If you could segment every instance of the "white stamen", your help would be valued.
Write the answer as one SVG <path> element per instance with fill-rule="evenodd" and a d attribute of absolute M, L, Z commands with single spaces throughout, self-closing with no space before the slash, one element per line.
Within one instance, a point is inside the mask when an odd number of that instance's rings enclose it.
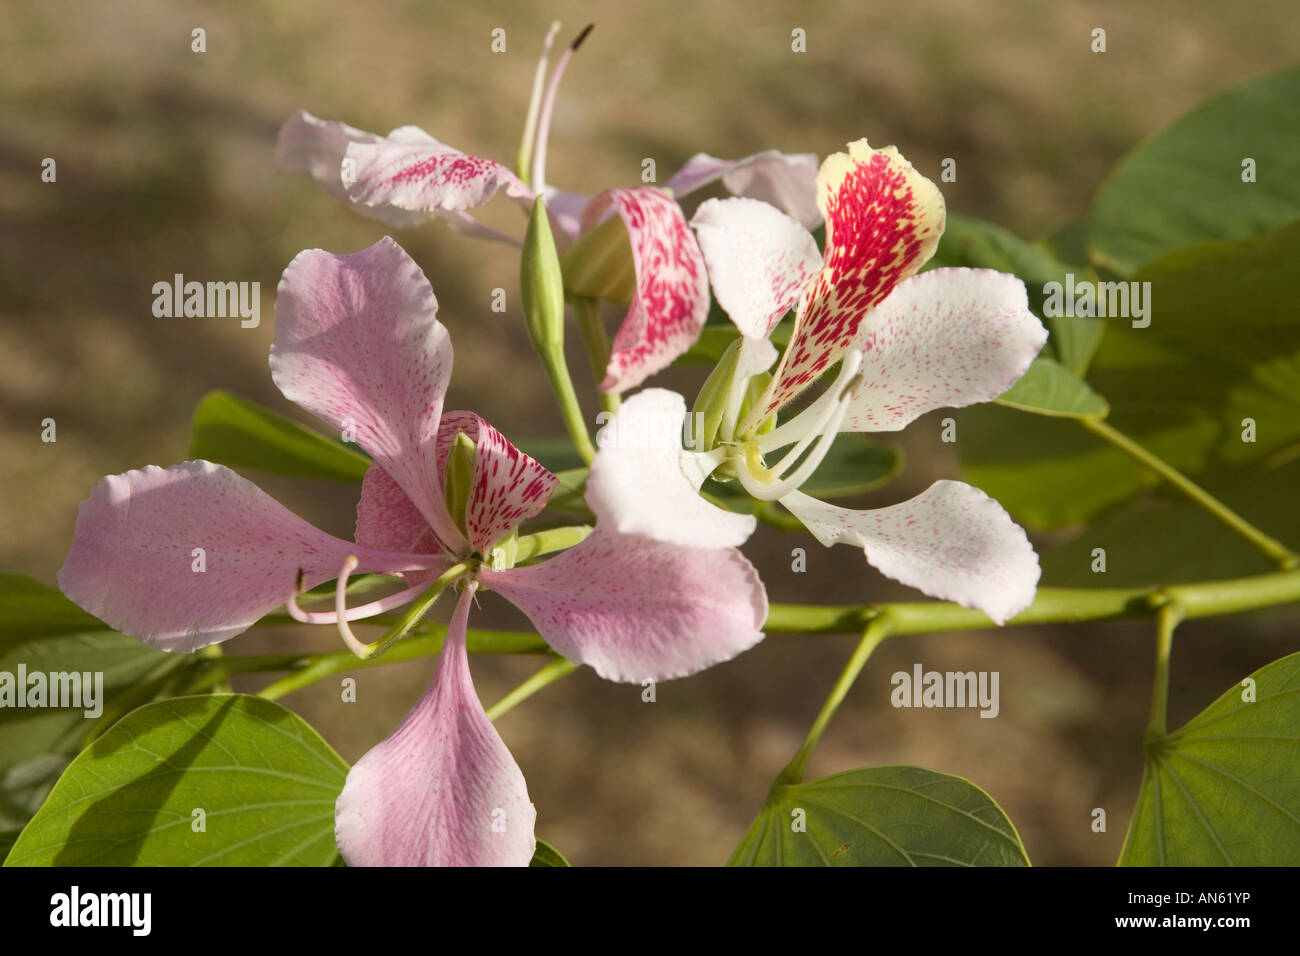
<path fill-rule="evenodd" d="M 739 463 L 736 469 L 741 484 L 752 497 L 762 500 L 776 500 L 797 489 L 808 479 L 824 459 L 834 442 L 840 424 L 847 413 L 852 397 L 850 393 L 840 399 L 825 426 L 817 435 L 818 442 L 799 467 L 786 478 L 773 482 L 763 482 L 752 475 L 744 463 Z"/>
<path fill-rule="evenodd" d="M 862 361 L 862 352 L 852 351 L 845 356 L 835 382 L 814 402 L 793 418 L 777 427 L 773 431 L 755 438 L 761 450 L 767 452 L 823 431 L 827 420 L 835 411 L 841 399 L 845 397 L 846 387 L 853 384 L 851 379 L 858 374 Z"/>
<path fill-rule="evenodd" d="M 588 25 L 566 48 L 558 59 L 550 80 L 541 109 L 534 148 L 531 185 L 535 193 L 541 195 L 546 190 L 545 171 L 550 123 L 554 110 L 560 82 L 570 59 L 594 25 Z"/>
<path fill-rule="evenodd" d="M 406 604 L 425 590 L 427 586 L 422 584 L 403 590 L 368 603 L 351 608 L 346 611 L 346 620 L 352 621 L 373 616 Z M 297 602 L 298 595 L 294 593 L 286 602 L 286 609 L 293 619 L 302 623 L 313 624 L 336 624 L 338 619 L 337 613 L 333 611 L 310 612 L 302 610 Z"/>

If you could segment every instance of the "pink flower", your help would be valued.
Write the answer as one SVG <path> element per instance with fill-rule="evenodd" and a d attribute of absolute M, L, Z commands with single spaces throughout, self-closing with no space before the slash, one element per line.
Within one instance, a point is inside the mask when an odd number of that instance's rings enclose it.
<path fill-rule="evenodd" d="M 815 500 L 798 490 L 823 459 L 839 431 L 896 431 L 928 411 L 992 400 L 1024 373 L 1047 338 L 1041 322 L 1029 311 L 1022 281 L 991 270 L 941 269 L 915 274 L 933 253 L 945 224 L 940 192 L 892 148 L 874 151 L 862 139 L 824 161 L 818 176 L 817 201 L 826 222 L 826 258 L 803 225 L 766 203 L 740 198 L 705 202 L 693 218 L 716 298 L 742 333 L 714 447 L 690 450 L 642 440 L 620 421 L 656 418 L 666 433 L 681 427 L 686 408 L 680 396 L 653 388 L 625 401 L 593 463 L 588 488 L 593 511 L 611 527 L 680 544 L 724 545 L 752 526 L 754 520 L 715 508 L 697 494 L 705 478 L 725 464 L 722 478 L 736 478 L 753 498 L 781 501 L 824 545 L 847 542 L 862 548 L 868 561 L 885 574 L 930 594 L 983 610 L 999 624 L 1032 603 L 1039 574 L 1038 559 L 1022 529 L 986 494 L 962 482 L 940 481 L 912 500 L 874 511 L 851 511 Z M 775 415 L 837 363 L 842 363 L 838 378 L 806 409 L 770 429 Z M 758 379 L 777 359 L 769 335 L 791 306 L 798 306 L 792 337 L 771 379 Z"/>
<path fill-rule="evenodd" d="M 618 393 L 636 386 L 670 364 L 696 342 L 708 314 L 709 289 L 704 260 L 677 200 L 719 179 L 731 193 L 776 204 L 811 228 L 821 220 L 813 198 L 817 159 L 811 154 L 788 155 L 769 150 L 733 162 L 698 153 L 660 188 L 649 186 L 609 189 L 589 198 L 545 184 L 545 160 L 549 126 L 561 75 L 580 38 L 564 51 L 541 100 L 546 54 L 539 66 L 530 137 L 536 141 L 531 186 L 498 162 L 460 152 L 415 127 L 402 127 L 383 137 L 336 122 L 327 122 L 300 111 L 283 124 L 277 140 L 277 159 L 284 169 L 309 172 L 333 197 L 350 202 L 357 211 L 397 226 L 413 225 L 435 213 L 472 235 L 512 242 L 518 241 L 480 223 L 468 212 L 501 191 L 526 208 L 541 194 L 557 230 L 570 241 L 578 239 L 615 213 L 625 226 L 635 270 L 635 284 L 626 313 L 613 340 L 601 390 Z"/>
<path fill-rule="evenodd" d="M 601 523 L 579 544 L 538 563 L 515 567 L 499 546 L 521 522 L 543 511 L 557 478 L 472 412 L 442 413 L 453 353 L 432 289 L 419 267 L 388 237 L 353 256 L 306 250 L 287 267 L 278 290 L 276 339 L 271 352 L 272 377 L 285 396 L 340 430 L 347 429 L 374 460 L 362 484 L 354 544 L 318 531 L 231 470 L 204 460 L 105 477 L 80 507 L 73 543 L 58 580 L 65 595 L 112 626 L 164 651 L 187 651 L 231 638 L 286 601 L 299 619 L 335 623 L 350 637 L 347 623 L 408 603 L 448 569 L 468 565 L 433 682 L 397 730 L 357 762 L 337 803 L 337 840 L 349 865 L 528 864 L 534 849 L 534 813 L 522 774 L 484 712 L 469 677 L 466 622 L 475 590 L 496 591 L 523 611 L 554 650 L 612 680 L 666 679 L 689 674 L 740 653 L 761 639 L 767 596 L 752 566 L 735 550 L 681 546 L 620 533 Z M 449 450 L 462 434 L 474 442 L 473 472 L 463 513 L 450 512 L 443 477 Z M 360 607 L 343 607 L 347 576 L 356 570 L 406 576 L 408 588 Z M 307 613 L 296 608 L 297 591 L 338 577 L 337 613 Z"/>

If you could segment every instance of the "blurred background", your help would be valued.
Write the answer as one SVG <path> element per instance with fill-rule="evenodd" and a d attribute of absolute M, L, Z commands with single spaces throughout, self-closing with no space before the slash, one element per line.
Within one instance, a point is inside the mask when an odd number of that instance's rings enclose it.
<path fill-rule="evenodd" d="M 52 584 L 71 537 L 76 507 L 102 474 L 185 459 L 190 411 L 208 389 L 224 388 L 301 418 L 273 387 L 267 367 L 275 283 L 301 248 L 356 252 L 387 231 L 331 200 L 305 176 L 279 173 L 272 158 L 276 128 L 297 108 L 377 132 L 412 123 L 454 146 L 513 165 L 539 43 L 551 18 L 564 20 L 561 41 L 592 20 L 597 27 L 569 68 L 553 123 L 547 179 L 578 193 L 638 183 L 643 157 L 655 158 L 661 183 L 695 151 L 736 158 L 767 148 L 824 155 L 863 135 L 878 147 L 892 143 L 936 182 L 943 157 L 957 159 L 958 182 L 941 184 L 949 207 L 1037 238 L 1078 217 L 1107 171 L 1133 144 L 1221 90 L 1295 61 L 1294 2 L 943 2 L 549 3 L 100 2 L 8 0 L 0 26 L 0 476 L 0 566 Z M 907 763 L 966 776 L 988 791 L 1015 821 L 1034 863 L 1108 865 L 1116 859 L 1139 783 L 1153 644 L 1149 623 L 899 637 L 879 648 L 812 760 L 809 778 L 862 766 Z M 716 864 L 726 860 L 817 712 L 856 638 L 775 636 L 735 661 L 658 688 L 656 703 L 582 670 L 503 717 L 499 728 L 526 775 L 539 813 L 537 832 L 578 864 Z M 473 408 L 516 439 L 561 433 L 560 420 L 521 323 L 514 249 L 465 238 L 437 222 L 395 235 L 431 278 L 457 352 L 448 408 Z M 1243 675 L 1290 650 L 1295 616 L 1277 612 L 1183 626 L 1174 662 L 1170 726 L 1181 724 Z M 285 698 L 352 761 L 394 729 L 434 672 L 428 661 L 358 671 L 358 703 L 341 704 L 335 679 Z M 850 602 L 917 597 L 874 574 L 857 555 L 763 528 L 748 547 L 776 601 Z M 888 676 L 917 662 L 932 670 L 999 670 L 1002 714 L 986 721 L 971 710 L 893 710 Z M 260 281 L 263 323 L 251 330 L 230 319 L 154 318 L 152 285 L 178 273 L 200 281 Z M 934 416 L 912 425 L 902 438 L 908 456 L 904 477 L 861 504 L 894 503 L 959 470 Z M 267 491 L 329 531 L 350 537 L 357 488 L 253 476 Z M 252 632 L 227 645 L 229 653 L 337 648 L 336 632 L 322 628 Z M 479 693 L 489 704 L 533 671 L 538 660 L 474 658 Z M 475 625 L 522 628 L 523 619 L 489 595 Z M 502 199 L 485 218 L 522 235 L 519 212 Z M 702 376 L 691 368 L 659 380 L 692 395 Z M 791 573 L 790 548 L 808 546 L 807 573 Z M 508 289 L 508 313 L 490 311 L 495 287 Z M 42 419 L 57 420 L 57 443 L 40 442 Z M 43 158 L 57 160 L 57 183 L 40 182 Z M 1090 831 L 1094 807 L 1107 809 L 1108 832 Z M 1107 52 L 1089 51 L 1093 28 L 1107 30 Z M 191 52 L 191 30 L 206 30 L 206 53 Z M 806 30 L 807 52 L 791 52 L 792 29 Z M 491 52 L 491 31 L 506 30 L 506 53 Z M 575 380 L 589 385 L 575 351 Z"/>

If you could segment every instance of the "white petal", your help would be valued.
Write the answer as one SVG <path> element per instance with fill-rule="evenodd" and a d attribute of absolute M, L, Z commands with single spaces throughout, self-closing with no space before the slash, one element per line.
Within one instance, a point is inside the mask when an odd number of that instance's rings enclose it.
<path fill-rule="evenodd" d="M 796 491 L 780 500 L 823 544 L 848 543 L 863 547 L 868 562 L 889 577 L 930 595 L 982 610 L 999 625 L 1032 604 L 1040 572 L 1039 561 L 1025 533 L 997 502 L 972 485 L 943 479 L 913 499 L 883 509 L 856 511 L 829 505 Z"/>
<path fill-rule="evenodd" d="M 866 318 L 851 348 L 863 349 L 863 377 L 841 431 L 897 431 L 924 413 L 940 408 L 961 407 L 994 399 L 1021 378 L 1046 341 L 1047 333 L 1040 320 L 1029 311 L 1025 285 L 1013 275 L 983 269 L 947 268 L 920 274 L 901 282 Z"/>
<path fill-rule="evenodd" d="M 667 543 L 706 548 L 736 547 L 749 538 L 756 526 L 756 518 L 720 509 L 698 495 L 703 482 L 721 460 L 722 452 L 701 453 L 683 449 L 684 400 L 676 393 L 661 389 L 646 389 L 626 400 L 612 419 L 597 433 L 598 452 L 592 464 L 585 498 L 602 527 L 625 534 L 639 535 Z"/>
<path fill-rule="evenodd" d="M 765 338 L 796 301 L 807 284 L 820 273 L 823 263 L 814 238 L 802 225 L 770 204 L 753 199 L 712 200 L 702 203 L 691 221 L 704 256 L 713 292 L 719 304 L 746 337 Z"/>

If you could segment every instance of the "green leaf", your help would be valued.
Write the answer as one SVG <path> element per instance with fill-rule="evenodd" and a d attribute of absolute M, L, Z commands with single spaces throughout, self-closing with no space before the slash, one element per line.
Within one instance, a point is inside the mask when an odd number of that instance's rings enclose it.
<path fill-rule="evenodd" d="M 291 476 L 353 482 L 361 481 L 371 460 L 359 451 L 273 411 L 224 391 L 218 390 L 207 394 L 197 405 L 192 420 L 189 453 L 191 457 L 204 459 L 238 468 L 246 468 Z"/>
<path fill-rule="evenodd" d="M 1093 260 L 1128 276 L 1161 255 L 1187 245 L 1213 239 L 1244 239 L 1262 234 L 1300 216 L 1300 157 L 1295 134 L 1296 105 L 1300 100 L 1300 68 L 1293 68 L 1247 83 L 1196 109 L 1134 149 L 1116 168 L 1095 197 L 1090 216 L 1090 244 Z M 1255 160 L 1257 182 L 1242 182 L 1244 158 Z"/>
<path fill-rule="evenodd" d="M 103 730 L 130 709 L 153 698 L 170 681 L 197 666 L 199 660 L 190 656 L 166 654 L 108 629 L 97 632 L 42 638 L 14 646 L 0 656 L 0 670 L 9 674 L 89 673 L 94 687 L 96 674 L 102 674 L 102 697 L 95 702 L 102 711 L 98 718 L 85 716 L 94 707 L 66 708 L 0 708 L 0 828 L 25 823 L 39 806 L 60 773 L 93 733 Z"/>
<path fill-rule="evenodd" d="M 1171 490 L 1156 500 L 1138 499 L 1101 516 L 1076 538 L 1047 552 L 1042 558 L 1044 586 L 1077 587 L 1150 587 L 1172 583 L 1227 579 L 1277 570 L 1275 564 L 1241 536 L 1200 507 Z M 1249 473 L 1206 484 L 1206 490 L 1248 521 L 1291 548 L 1300 551 L 1300 508 L 1295 508 L 1295 491 L 1300 485 L 1300 458 L 1263 473 Z M 1106 573 L 1092 571 L 1097 547 L 1105 551 Z"/>
<path fill-rule="evenodd" d="M 956 445 L 965 478 L 999 501 L 1020 522 L 1036 529 L 1056 529 L 1089 519 L 1106 508 L 1123 503 L 1158 481 L 1128 456 L 1087 431 L 1076 420 L 1028 414 L 1019 410 L 988 404 L 963 409 L 958 420 Z M 1168 428 L 1163 421 L 1119 417 L 1113 403 L 1108 421 L 1176 468 L 1191 474 L 1204 468 L 1206 450 L 1219 433 L 1215 424 L 1198 420 Z"/>
<path fill-rule="evenodd" d="M 1211 706 L 1174 733 L 1149 741 L 1142 788 L 1118 864 L 1128 866 L 1289 866 L 1300 857 L 1300 741 L 1300 654 L 1293 654 L 1267 665 L 1251 675 L 1254 701 L 1246 699 L 1245 681 L 1230 688 Z"/>
<path fill-rule="evenodd" d="M 945 267 L 986 268 L 1015 275 L 1025 282 L 1031 311 L 1040 316 L 1044 315 L 1045 287 L 1050 282 L 1064 282 L 1067 274 L 1083 277 L 1091 274 L 1085 267 L 1069 265 L 1057 258 L 1048 246 L 1029 242 L 1002 228 L 987 222 L 953 214 L 949 215 L 936 254 L 922 270 Z M 1054 317 L 1045 319 L 1050 335 L 1049 346 L 1053 355 L 1076 376 L 1083 374 L 1104 330 L 1104 325 L 1098 321 L 1071 317 Z"/>
<path fill-rule="evenodd" d="M 916 767 L 891 766 L 854 770 L 812 782 L 774 787 L 768 802 L 728 862 L 733 866 L 1023 866 L 1030 865 L 1017 832 L 995 802 L 981 789 L 961 778 Z"/>
<path fill-rule="evenodd" d="M 84 711 L 94 708 L 0 707 L 0 829 L 23 825 L 34 813 L 60 773 L 93 732 L 107 726 L 128 708 L 148 700 L 167 680 L 197 663 L 194 658 L 162 653 L 114 631 L 56 591 L 22 574 L 0 574 L 0 671 L 10 675 L 42 673 L 86 673 L 103 675 L 100 718 L 87 718 Z"/>
<path fill-rule="evenodd" d="M 1134 281 L 1150 282 L 1151 322 L 1145 329 L 1114 323 L 1101 343 L 1088 373 L 1089 382 L 1110 401 L 1109 424 L 1201 483 L 1293 454 L 1300 444 L 1300 275 L 1292 265 L 1300 256 L 1300 222 L 1255 240 L 1209 243 L 1172 253 L 1142 270 Z M 1037 528 L 1055 528 L 1091 518 L 1107 507 L 1123 503 L 1154 483 L 1154 477 L 1125 455 L 1068 421 L 1032 420 L 1011 411 L 985 405 L 962 411 L 957 446 L 967 478 L 1001 501 L 1016 518 Z M 1242 440 L 1248 419 L 1255 424 L 1252 440 Z"/>
<path fill-rule="evenodd" d="M 529 865 L 531 867 L 570 867 L 571 865 L 559 851 L 544 841 L 537 839 L 535 853 Z"/>
<path fill-rule="evenodd" d="M 1151 282 L 1152 319 L 1149 328 L 1114 327 L 1098 351 L 1090 379 L 1121 411 L 1146 421 L 1186 422 L 1199 419 L 1212 423 L 1219 432 L 1207 448 L 1212 463 L 1242 465 L 1300 442 L 1300 273 L 1294 264 L 1300 259 L 1300 221 L 1258 239 L 1207 243 L 1166 255 L 1141 271 L 1135 281 Z M 1242 421 L 1248 417 L 1257 424 L 1254 442 L 1241 441 Z"/>
<path fill-rule="evenodd" d="M 135 710 L 74 760 L 13 848 L 5 865 L 115 865 L 330 866 L 335 859 L 334 804 L 348 771 L 347 764 L 299 717 L 275 703 L 246 695 L 209 695 L 160 701 Z M 196 809 L 205 813 L 203 830 L 197 833 Z"/>
<path fill-rule="evenodd" d="M 864 493 L 885 485 L 900 473 L 903 463 L 903 453 L 897 445 L 881 443 L 866 433 L 846 432 L 838 435 L 825 458 L 801 488 L 804 493 L 820 499 L 842 498 Z"/>
<path fill-rule="evenodd" d="M 108 630 L 107 626 L 69 600 L 61 593 L 25 575 L 13 573 L 0 573 L 0 653 L 28 640 L 71 634 Z"/>
<path fill-rule="evenodd" d="M 994 400 L 998 404 L 1046 416 L 1077 418 L 1104 418 L 1109 410 L 1104 398 L 1060 363 L 1046 356 L 1039 356 L 1031 364 L 1025 375 L 1010 389 Z"/>

